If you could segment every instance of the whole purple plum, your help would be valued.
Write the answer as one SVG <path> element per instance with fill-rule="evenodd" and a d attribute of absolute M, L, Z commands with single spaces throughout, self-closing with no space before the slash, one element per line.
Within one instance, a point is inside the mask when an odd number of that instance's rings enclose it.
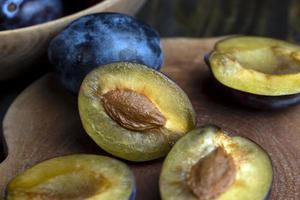
<path fill-rule="evenodd" d="M 163 62 L 163 53 L 161 47 L 159 34 L 153 28 L 131 16 L 119 13 L 98 13 L 79 18 L 70 24 L 67 28 L 54 38 L 50 44 L 48 52 L 50 62 L 52 63 L 63 85 L 69 90 L 74 93 L 78 92 L 83 79 L 89 72 L 98 66 L 116 62 L 131 62 L 145 65 L 152 69 L 159 70 Z"/>

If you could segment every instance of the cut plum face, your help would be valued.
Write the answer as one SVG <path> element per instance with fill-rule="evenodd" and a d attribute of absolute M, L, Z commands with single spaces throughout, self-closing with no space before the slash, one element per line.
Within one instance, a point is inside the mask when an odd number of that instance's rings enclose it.
<path fill-rule="evenodd" d="M 242 68 L 251 69 L 265 74 L 274 75 L 295 74 L 300 73 L 300 47 L 296 45 L 282 41 L 268 38 L 252 37 L 238 37 L 225 40 L 216 44 L 215 50 L 221 53 L 228 54 L 230 59 L 234 60 L 240 64 Z"/>
<path fill-rule="evenodd" d="M 271 161 L 267 154 L 263 149 L 253 142 L 245 138 L 237 136 L 232 138 L 218 128 L 213 126 L 207 126 L 193 130 L 179 140 L 174 146 L 164 161 L 160 177 L 160 191 L 162 200 L 230 200 L 234 199 L 251 200 L 262 200 L 267 198 L 272 185 L 273 172 Z"/>
<path fill-rule="evenodd" d="M 136 188 L 133 175 L 127 166 L 119 161 L 105 156 L 89 155 L 71 155 L 48 160 L 34 166 L 15 178 L 8 184 L 7 191 L 7 200 L 32 200 L 36 199 L 51 200 L 73 200 L 77 199 L 96 200 L 113 200 L 117 199 L 130 200 L 134 200 Z"/>
<path fill-rule="evenodd" d="M 244 101 L 243 103 L 254 107 L 263 108 L 277 108 L 286 107 L 300 102 L 300 46 L 295 45 L 284 41 L 274 39 L 257 37 L 233 37 L 221 41 L 216 44 L 214 50 L 209 56 L 207 60 L 212 73 L 216 81 L 222 85 L 232 89 L 232 92 L 236 98 L 237 96 L 239 101 Z M 265 97 L 273 97 L 272 99 Z"/>
<path fill-rule="evenodd" d="M 86 131 L 99 146 L 110 153 L 121 158 L 133 161 L 145 161 L 159 158 L 167 154 L 173 144 L 183 135 L 194 128 L 195 124 L 195 114 L 192 105 L 183 90 L 163 74 L 140 64 L 121 62 L 102 66 L 91 72 L 84 80 L 79 93 L 79 109 L 81 120 Z"/>
<path fill-rule="evenodd" d="M 235 89 L 259 95 L 266 95 L 271 96 L 295 94 L 300 92 L 300 47 L 286 42 L 273 39 L 253 37 L 239 37 L 235 38 L 231 38 L 220 42 L 216 45 L 214 52 L 210 56 L 209 60 L 213 74 L 218 81 L 225 85 Z"/>

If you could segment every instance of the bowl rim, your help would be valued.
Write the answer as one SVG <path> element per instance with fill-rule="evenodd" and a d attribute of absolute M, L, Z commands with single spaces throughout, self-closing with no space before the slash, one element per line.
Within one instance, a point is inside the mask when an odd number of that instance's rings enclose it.
<path fill-rule="evenodd" d="M 20 28 L 8 30 L 0 31 L 0 36 L 13 33 L 17 33 L 29 31 L 32 31 L 45 28 L 50 27 L 56 24 L 61 24 L 66 21 L 72 21 L 72 19 L 74 20 L 77 18 L 86 14 L 89 14 L 89 11 L 93 11 L 95 8 L 96 7 L 101 6 L 105 7 L 106 6 L 113 5 L 119 2 L 121 2 L 124 0 L 101 0 L 101 2 L 97 3 L 94 5 L 79 11 L 72 14 L 61 17 L 50 21 L 39 24 L 34 25 Z"/>

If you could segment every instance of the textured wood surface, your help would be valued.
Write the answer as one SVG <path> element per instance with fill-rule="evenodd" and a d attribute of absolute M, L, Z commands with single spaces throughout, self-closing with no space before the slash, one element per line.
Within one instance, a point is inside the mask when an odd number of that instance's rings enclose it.
<path fill-rule="evenodd" d="M 236 105 L 231 99 L 221 95 L 210 81 L 208 69 L 203 62 L 204 53 L 210 51 L 216 39 L 206 39 L 202 40 L 178 38 L 179 39 L 167 39 L 163 41 L 166 60 L 163 70 L 167 75 L 173 79 L 185 90 L 192 101 L 197 113 L 197 125 L 215 124 L 223 128 L 232 134 L 245 136 L 255 141 L 268 151 L 274 164 L 274 182 L 270 200 L 300 200 L 300 192 L 300 106 L 278 111 L 261 111 L 253 110 Z M 8 157 L 0 166 L 0 189 L 2 197 L 8 180 L 17 174 L 36 163 L 52 157 L 74 153 L 88 153 L 105 154 L 87 135 L 82 128 L 77 110 L 76 98 L 63 90 L 57 83 L 52 74 L 44 77 L 29 87 L 18 97 L 10 108 L 4 120 L 4 135 L 8 148 Z M 157 161 L 137 164 L 133 163 L 128 163 L 134 172 L 137 179 L 138 190 L 137 200 L 159 200 L 158 183 L 159 172 L 162 160 Z"/>
<path fill-rule="evenodd" d="M 95 5 L 89 8 L 76 13 L 51 22 L 19 29 L 4 31 L 0 31 L 0 80 L 5 80 L 17 77 L 28 71 L 32 70 L 33 64 L 38 62 L 36 60 L 44 59 L 49 41 L 68 24 L 72 21 L 82 16 L 98 12 L 111 11 L 132 14 L 136 13 L 144 3 L 147 0 L 106 0 Z"/>

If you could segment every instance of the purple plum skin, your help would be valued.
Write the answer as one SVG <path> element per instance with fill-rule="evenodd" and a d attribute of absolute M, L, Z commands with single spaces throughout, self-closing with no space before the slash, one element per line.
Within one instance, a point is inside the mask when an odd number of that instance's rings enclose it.
<path fill-rule="evenodd" d="M 61 0 L 0 0 L 0 30 L 7 30 L 20 28 L 34 25 L 39 24 L 53 20 L 58 18 L 62 16 L 63 12 L 63 5 Z"/>
<path fill-rule="evenodd" d="M 159 71 L 163 62 L 163 54 L 160 42 L 159 34 L 152 28 L 148 25 L 131 16 L 119 13 L 98 13 L 81 17 L 73 22 L 64 30 L 52 40 L 49 46 L 48 52 L 49 62 L 53 65 L 58 76 L 63 86 L 74 94 L 78 93 L 81 84 L 84 78 L 90 71 L 99 66 L 117 62 L 130 62 L 142 64 Z"/>

